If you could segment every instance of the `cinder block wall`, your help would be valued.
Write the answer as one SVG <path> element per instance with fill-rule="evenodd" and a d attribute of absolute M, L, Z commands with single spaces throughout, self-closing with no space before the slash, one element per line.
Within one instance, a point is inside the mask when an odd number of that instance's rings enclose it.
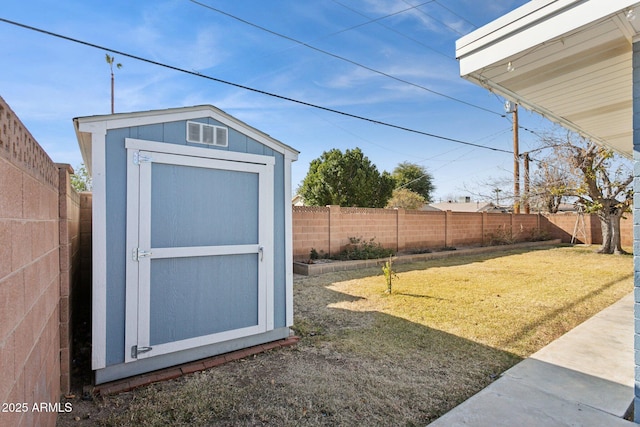
<path fill-rule="evenodd" d="M 75 202 L 66 185 L 60 185 L 61 177 L 68 181 L 69 166 L 54 164 L 4 100 L 0 97 L 0 374 L 0 403 L 26 403 L 26 411 L 0 412 L 0 426 L 55 426 L 56 412 L 37 412 L 32 410 L 34 404 L 59 402 L 60 392 L 68 389 L 66 384 L 61 384 L 61 366 L 69 366 L 68 353 L 64 354 L 65 360 L 61 361 L 61 341 L 68 346 L 70 338 L 67 334 L 61 339 L 61 330 L 69 330 L 65 312 L 61 307 L 61 289 L 67 289 L 74 270 L 74 232 Z M 60 221 L 61 210 L 67 215 Z"/>
<path fill-rule="evenodd" d="M 402 223 L 399 229 L 404 235 L 404 248 L 425 248 L 442 247 L 446 246 L 446 216 L 439 212 L 429 212 L 410 210 L 406 210 Z"/>
<path fill-rule="evenodd" d="M 308 257 L 310 249 L 314 248 L 318 251 L 322 251 L 328 253 L 329 246 L 330 226 L 329 209 L 325 207 L 302 207 L 294 206 L 292 218 L 294 258 Z"/>
<path fill-rule="evenodd" d="M 61 363 L 60 382 L 61 392 L 66 393 L 71 389 L 71 370 L 73 331 L 72 325 L 73 299 L 72 284 L 79 283 L 78 278 L 80 263 L 79 251 L 80 247 L 80 196 L 71 186 L 70 174 L 74 171 L 68 164 L 57 164 L 59 171 L 59 195 L 58 212 L 59 216 L 60 290 L 60 359 Z"/>
<path fill-rule="evenodd" d="M 549 233 L 550 237 L 569 243 L 579 220 L 584 222 L 584 235 L 577 233 L 577 243 L 597 244 L 601 243 L 600 223 L 596 215 L 584 215 L 581 220 L 577 214 L 558 214 L 554 215 L 522 214 L 478 213 L 415 211 L 400 209 L 380 209 L 342 208 L 338 206 L 316 207 L 301 207 L 293 206 L 293 246 L 294 260 L 308 259 L 311 249 L 333 255 L 337 254 L 346 247 L 351 237 L 362 238 L 366 240 L 373 238 L 382 245 L 400 251 L 451 246 L 476 246 L 488 244 L 492 236 L 510 236 L 516 241 L 524 241 L 531 237 L 533 230 L 540 230 Z M 621 236 L 623 246 L 631 247 L 633 222 L 630 214 L 621 222 Z"/>
<path fill-rule="evenodd" d="M 74 311 L 81 310 L 85 312 L 83 318 L 90 319 L 90 308 L 91 300 L 90 296 L 91 286 L 92 241 L 92 192 L 81 192 L 80 197 L 79 226 L 79 272 L 73 286 L 74 304 Z"/>
<path fill-rule="evenodd" d="M 544 215 L 543 220 L 543 227 L 551 234 L 552 238 L 560 238 L 565 242 L 569 242 L 578 223 L 577 242 L 589 244 L 602 244 L 600 219 L 595 215 L 584 215 L 581 220 L 576 213 L 560 213 L 562 214 Z M 632 247 L 633 243 L 633 217 L 632 213 L 627 213 L 621 221 L 621 242 L 623 247 Z M 584 221 L 584 227 L 586 238 L 579 232 L 582 227 L 582 221 Z"/>

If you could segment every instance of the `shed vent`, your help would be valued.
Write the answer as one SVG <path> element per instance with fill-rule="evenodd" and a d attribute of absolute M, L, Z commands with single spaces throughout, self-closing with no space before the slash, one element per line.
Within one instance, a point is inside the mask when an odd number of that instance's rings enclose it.
<path fill-rule="evenodd" d="M 226 147 L 228 146 L 228 132 L 227 128 L 196 122 L 187 122 L 187 141 L 190 142 Z"/>

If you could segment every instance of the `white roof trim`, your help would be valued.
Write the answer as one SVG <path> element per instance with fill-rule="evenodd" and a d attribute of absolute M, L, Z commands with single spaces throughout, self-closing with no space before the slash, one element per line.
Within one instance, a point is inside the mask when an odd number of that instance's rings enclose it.
<path fill-rule="evenodd" d="M 637 0 L 533 0 L 523 6 L 456 41 L 456 55 L 460 61 L 461 75 L 466 75 L 539 45 L 572 32 L 580 28 L 637 4 Z"/>
<path fill-rule="evenodd" d="M 626 12 L 633 9 L 640 14 L 640 0 L 533 0 L 523 6 L 458 40 L 456 44 L 462 77 L 544 116 L 603 145 L 608 146 L 626 156 L 631 156 L 632 105 L 631 92 L 632 43 L 637 41 L 640 34 L 640 20 L 625 19 Z M 506 70 L 509 63 L 513 64 L 514 70 Z"/>
<path fill-rule="evenodd" d="M 291 147 L 279 141 L 219 109 L 210 105 L 197 106 L 129 113 L 121 113 L 109 115 L 102 115 L 73 118 L 83 158 L 88 158 L 84 155 L 90 152 L 91 134 L 96 133 L 105 134 L 108 130 L 135 126 L 139 126 L 209 117 L 214 119 L 227 126 L 240 131 L 244 134 L 291 159 L 296 160 L 299 152 Z"/>

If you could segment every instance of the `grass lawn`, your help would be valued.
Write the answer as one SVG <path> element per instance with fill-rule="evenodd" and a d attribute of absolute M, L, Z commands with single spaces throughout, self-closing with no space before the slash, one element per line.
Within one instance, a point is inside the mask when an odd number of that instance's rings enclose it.
<path fill-rule="evenodd" d="M 98 399 L 85 405 L 73 413 L 60 415 L 59 425 L 145 426 L 178 425 L 425 425 L 486 386 L 505 370 L 633 290 L 633 265 L 631 256 L 609 256 L 594 254 L 595 247 L 563 247 L 554 249 L 508 252 L 447 258 L 397 266 L 399 279 L 393 281 L 393 294 L 385 294 L 386 284 L 379 268 L 295 278 L 295 331 L 302 338 L 297 346 L 273 351 L 206 371 L 120 395 Z"/>

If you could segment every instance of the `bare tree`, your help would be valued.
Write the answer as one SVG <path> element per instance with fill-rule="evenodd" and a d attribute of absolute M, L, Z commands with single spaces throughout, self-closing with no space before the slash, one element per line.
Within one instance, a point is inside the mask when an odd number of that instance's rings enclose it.
<path fill-rule="evenodd" d="M 576 176 L 567 162 L 562 162 L 557 158 L 553 158 L 539 161 L 537 169 L 532 178 L 530 195 L 528 195 L 530 204 L 542 211 L 546 211 L 550 213 L 557 213 L 561 204 L 575 194 L 574 189 L 579 186 L 576 181 Z"/>
<path fill-rule="evenodd" d="M 465 194 L 469 194 L 475 199 L 494 203 L 498 207 L 508 207 L 509 210 L 514 203 L 515 199 L 513 192 L 513 176 L 500 176 L 498 177 L 490 177 L 477 183 L 474 187 L 464 186 L 464 190 Z"/>
<path fill-rule="evenodd" d="M 552 135 L 545 137 L 543 143 L 552 149 L 552 154 L 544 160 L 549 166 L 547 170 L 562 171 L 561 179 L 556 180 L 551 174 L 548 181 L 539 184 L 548 188 L 548 193 L 560 196 L 574 196 L 588 213 L 595 213 L 600 220 L 602 232 L 602 246 L 599 253 L 616 254 L 624 253 L 621 247 L 620 230 L 620 221 L 624 214 L 630 211 L 633 200 L 633 190 L 631 186 L 633 179 L 632 170 L 624 160 L 614 154 L 612 150 L 605 148 L 567 131 L 565 136 Z"/>

